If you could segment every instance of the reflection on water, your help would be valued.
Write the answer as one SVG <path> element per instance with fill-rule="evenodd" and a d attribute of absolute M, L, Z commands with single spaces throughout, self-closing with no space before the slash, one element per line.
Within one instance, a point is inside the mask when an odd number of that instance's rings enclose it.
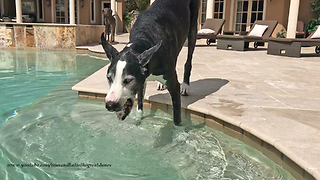
<path fill-rule="evenodd" d="M 53 180 L 85 179 L 150 180 L 209 179 L 218 180 L 234 180 L 238 179 L 253 180 L 289 180 L 293 179 L 291 175 L 257 151 L 239 141 L 229 137 L 222 133 L 201 126 L 179 127 L 174 126 L 170 116 L 162 116 L 158 113 L 146 112 L 146 115 L 154 113 L 154 117 L 146 117 L 139 126 L 131 115 L 124 121 L 119 121 L 114 114 L 106 111 L 102 102 L 84 99 L 79 99 L 76 92 L 71 91 L 71 87 L 89 74 L 104 66 L 107 62 L 84 56 L 80 56 L 76 53 L 54 52 L 21 51 L 4 53 L 0 50 L 1 58 L 0 89 L 1 93 L 0 126 L 0 179 L 18 180 L 22 179 Z M 107 166 L 92 166 L 95 164 L 107 164 Z M 5 61 L 3 57 L 9 57 Z M 57 58 L 55 62 L 53 57 Z"/>
<path fill-rule="evenodd" d="M 0 73 L 11 72 L 27 72 L 32 70 L 48 72 L 65 71 L 72 71 L 76 70 L 77 66 L 76 62 L 77 56 L 76 52 L 63 53 L 56 51 L 16 51 L 0 50 Z"/>
<path fill-rule="evenodd" d="M 0 50 L 0 94 L 1 92 L 0 101 L 0 117 L 3 113 L 5 117 L 9 114 L 12 114 L 16 109 L 32 103 L 36 100 L 67 80 L 71 78 L 77 79 L 78 81 L 82 79 L 99 68 L 107 64 L 108 62 L 89 57 L 84 54 L 79 54 L 75 52 L 47 51 L 28 51 L 6 50 Z M 4 121 L 6 118 L 0 118 L 0 126 Z"/>

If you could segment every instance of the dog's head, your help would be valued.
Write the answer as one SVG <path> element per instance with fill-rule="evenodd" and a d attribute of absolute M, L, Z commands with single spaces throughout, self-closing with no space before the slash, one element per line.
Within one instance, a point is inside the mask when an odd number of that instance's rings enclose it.
<path fill-rule="evenodd" d="M 133 51 L 130 46 L 126 46 L 121 52 L 119 52 L 105 40 L 103 32 L 101 38 L 101 42 L 107 57 L 111 60 L 111 64 L 107 71 L 107 77 L 109 85 L 109 91 L 105 99 L 105 103 L 106 107 L 109 111 L 113 111 L 117 112 L 118 118 L 124 120 L 128 115 L 133 107 L 135 94 L 136 95 L 139 91 L 143 91 L 145 80 L 147 75 L 146 72 L 146 66 L 150 60 L 153 54 L 158 50 L 161 45 L 161 42 L 140 54 Z"/>
<path fill-rule="evenodd" d="M 112 12 L 111 8 L 105 8 L 101 11 L 103 11 L 104 15 L 108 16 L 112 16 Z"/>

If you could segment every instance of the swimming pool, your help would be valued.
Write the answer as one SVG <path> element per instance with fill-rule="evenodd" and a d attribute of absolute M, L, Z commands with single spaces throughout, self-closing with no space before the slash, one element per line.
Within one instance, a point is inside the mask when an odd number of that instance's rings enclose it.
<path fill-rule="evenodd" d="M 138 126 L 133 117 L 134 112 L 124 121 L 119 121 L 113 113 L 109 113 L 104 107 L 103 102 L 87 99 L 79 99 L 77 93 L 71 90 L 72 86 L 90 74 L 107 64 L 107 62 L 86 54 L 65 52 L 17 51 L 0 50 L 0 89 L 1 93 L 0 124 L 0 179 L 84 179 L 144 179 L 148 180 L 211 179 L 223 180 L 240 179 L 282 179 L 289 180 L 294 178 L 279 166 L 254 149 L 237 140 L 217 131 L 205 127 L 193 125 L 177 129 L 170 118 L 161 115 L 156 112 L 154 116 L 145 118 Z M 146 115 L 151 114 L 147 110 Z"/>

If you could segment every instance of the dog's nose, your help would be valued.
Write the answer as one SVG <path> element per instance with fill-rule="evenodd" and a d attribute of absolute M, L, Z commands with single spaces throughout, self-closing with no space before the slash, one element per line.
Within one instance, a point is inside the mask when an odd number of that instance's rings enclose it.
<path fill-rule="evenodd" d="M 119 104 L 113 101 L 107 101 L 105 105 L 107 110 L 110 111 L 116 111 L 118 109 L 119 105 Z"/>

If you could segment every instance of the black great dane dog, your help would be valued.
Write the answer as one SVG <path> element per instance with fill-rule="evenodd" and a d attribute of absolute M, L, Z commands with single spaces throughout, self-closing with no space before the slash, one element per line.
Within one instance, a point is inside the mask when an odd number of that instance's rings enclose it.
<path fill-rule="evenodd" d="M 140 117 L 142 117 L 143 104 L 145 84 L 147 79 L 152 77 L 164 84 L 167 88 L 171 96 L 173 108 L 173 118 L 175 125 L 180 125 L 181 121 L 181 100 L 180 93 L 183 95 L 188 95 L 189 89 L 189 83 L 191 72 L 191 63 L 196 41 L 198 12 L 199 10 L 200 0 L 156 0 L 148 9 L 140 14 L 132 28 L 130 35 L 129 42 L 123 50 L 119 52 L 107 42 L 102 34 L 101 39 L 103 48 L 111 62 L 107 72 L 107 77 L 110 88 L 105 100 L 106 108 L 110 111 L 115 111 L 120 119 L 124 120 L 130 112 L 133 106 L 135 96 L 137 95 L 137 110 Z M 188 56 L 185 65 L 183 82 L 180 89 L 180 84 L 177 79 L 176 64 L 178 56 L 187 38 L 188 38 Z"/>

